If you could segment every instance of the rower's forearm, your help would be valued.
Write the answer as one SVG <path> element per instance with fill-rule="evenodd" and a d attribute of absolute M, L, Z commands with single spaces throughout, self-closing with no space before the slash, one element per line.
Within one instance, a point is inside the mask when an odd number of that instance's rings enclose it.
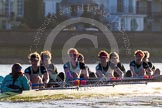
<path fill-rule="evenodd" d="M 49 75 L 50 74 L 46 73 L 44 75 L 43 83 L 46 84 L 49 82 Z"/>
<path fill-rule="evenodd" d="M 120 76 L 118 77 L 123 77 L 124 75 L 124 74 L 121 70 L 121 69 L 117 67 L 115 70 L 115 72 Z"/>

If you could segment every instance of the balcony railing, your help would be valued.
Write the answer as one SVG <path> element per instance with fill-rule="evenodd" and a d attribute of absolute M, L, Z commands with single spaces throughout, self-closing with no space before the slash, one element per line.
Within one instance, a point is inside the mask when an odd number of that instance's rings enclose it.
<path fill-rule="evenodd" d="M 132 14 L 132 13 L 135 14 L 135 11 L 133 7 L 124 6 L 120 9 L 116 7 L 111 7 L 110 12 L 110 13 L 115 14 L 119 14 L 117 13 L 121 14 L 119 13 L 124 14 L 129 14 L 127 13 Z M 114 11 L 115 10 L 117 11 Z"/>

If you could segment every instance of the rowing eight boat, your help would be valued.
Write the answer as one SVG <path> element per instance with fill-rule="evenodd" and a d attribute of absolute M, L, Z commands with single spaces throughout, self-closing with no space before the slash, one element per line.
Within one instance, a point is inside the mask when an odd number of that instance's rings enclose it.
<path fill-rule="evenodd" d="M 12 92 L 1 94 L 0 97 L 0 101 L 34 101 L 49 100 L 66 99 L 86 98 L 93 97 L 98 97 L 100 98 L 104 96 L 104 97 L 113 96 L 122 96 L 124 95 L 129 96 L 133 96 L 142 95 L 142 96 L 146 94 L 155 95 L 162 95 L 162 91 L 161 93 L 162 87 L 162 83 L 160 82 L 151 82 L 146 85 L 145 84 L 141 84 L 131 85 L 133 84 L 120 85 L 113 87 L 108 86 L 92 87 L 80 87 L 80 89 L 79 90 L 73 89 L 53 89 L 35 90 L 25 91 L 21 94 L 11 93 Z"/>
<path fill-rule="evenodd" d="M 141 78 L 136 78 L 132 79 L 128 78 L 115 80 L 98 82 L 98 86 L 96 82 L 93 86 L 93 83 L 96 81 L 87 81 L 87 84 L 85 85 L 74 86 L 74 85 L 69 86 L 65 86 L 44 88 L 27 91 L 23 91 L 23 93 L 21 94 L 11 92 L 3 93 L 0 96 L 0 101 L 34 101 L 60 99 L 71 99 L 87 97 L 97 97 L 108 96 L 135 95 L 135 96 L 139 95 L 143 95 L 147 94 L 154 95 L 158 93 L 160 95 L 162 94 L 161 89 L 162 91 L 162 87 L 161 76 L 160 76 L 150 79 L 151 78 L 145 79 Z M 117 86 L 113 87 L 114 82 Z M 136 81 L 136 85 L 134 85 L 135 83 Z"/>

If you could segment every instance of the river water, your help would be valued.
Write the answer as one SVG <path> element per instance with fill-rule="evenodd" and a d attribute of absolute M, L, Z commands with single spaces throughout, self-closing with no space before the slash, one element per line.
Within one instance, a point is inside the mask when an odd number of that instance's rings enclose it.
<path fill-rule="evenodd" d="M 12 64 L 8 64 L 2 65 L 1 63 L 0 68 L 0 76 L 4 76 L 11 72 L 11 70 Z M 63 72 L 64 71 L 63 68 L 63 64 L 56 64 L 56 66 L 59 72 Z M 86 64 L 89 66 L 90 70 L 95 72 L 95 68 L 97 64 Z M 155 67 L 160 69 L 161 71 L 162 69 L 162 63 L 154 63 Z M 23 69 L 23 70 L 29 66 L 29 64 L 24 64 L 22 65 Z M 123 64 L 127 71 L 129 68 L 129 64 Z"/>
<path fill-rule="evenodd" d="M 162 107 L 162 83 L 160 86 L 159 84 L 158 92 L 151 92 L 151 91 L 144 94 L 138 94 L 138 93 L 134 95 L 123 95 L 111 96 L 99 97 L 76 99 L 72 99 L 58 100 L 52 101 L 34 102 L 20 102 L 22 103 L 16 102 L 0 102 L 0 108 L 28 108 L 32 107 L 37 108 L 73 108 L 71 107 L 80 108 L 136 108 L 134 107 L 143 108 L 155 108 Z M 0 65 L 0 75 L 3 76 L 7 75 L 11 70 L 11 64 L 7 64 L 9 65 Z M 92 71 L 95 71 L 95 68 L 96 64 L 88 64 L 88 65 Z M 155 66 L 161 70 L 162 68 L 162 64 L 160 63 L 154 63 Z M 63 71 L 63 65 L 59 64 L 57 64 L 58 71 Z M 23 66 L 23 70 L 29 66 L 28 64 L 24 64 Z M 124 64 L 124 65 L 127 70 L 129 69 L 129 65 L 128 64 Z M 134 85 L 132 86 L 137 86 L 135 85 Z"/>

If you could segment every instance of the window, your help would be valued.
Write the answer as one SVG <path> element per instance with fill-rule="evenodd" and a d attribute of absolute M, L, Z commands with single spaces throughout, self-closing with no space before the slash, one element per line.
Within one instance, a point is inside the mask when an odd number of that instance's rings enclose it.
<path fill-rule="evenodd" d="M 12 11 L 13 11 L 13 8 L 14 0 L 7 0 L 3 2 L 4 4 L 3 3 L 4 7 L 4 11 L 3 9 L 5 16 L 10 16 Z"/>
<path fill-rule="evenodd" d="M 3 3 L 5 3 L 4 11 L 6 16 L 8 16 L 8 2 L 7 1 Z"/>
<path fill-rule="evenodd" d="M 129 0 L 129 13 L 133 13 L 133 1 L 131 0 Z"/>
<path fill-rule="evenodd" d="M 132 18 L 131 21 L 131 31 L 136 31 L 138 27 L 138 26 L 137 22 L 135 18 Z"/>
<path fill-rule="evenodd" d="M 123 0 L 117 0 L 117 12 L 123 12 L 124 7 Z"/>
<path fill-rule="evenodd" d="M 147 15 L 150 16 L 152 15 L 152 3 L 153 2 L 149 1 L 147 3 Z"/>
<path fill-rule="evenodd" d="M 136 10 L 137 14 L 140 14 L 140 10 L 139 3 L 141 2 L 137 1 L 136 2 Z"/>
<path fill-rule="evenodd" d="M 23 16 L 24 12 L 24 0 L 17 0 L 17 12 L 18 16 Z"/>

